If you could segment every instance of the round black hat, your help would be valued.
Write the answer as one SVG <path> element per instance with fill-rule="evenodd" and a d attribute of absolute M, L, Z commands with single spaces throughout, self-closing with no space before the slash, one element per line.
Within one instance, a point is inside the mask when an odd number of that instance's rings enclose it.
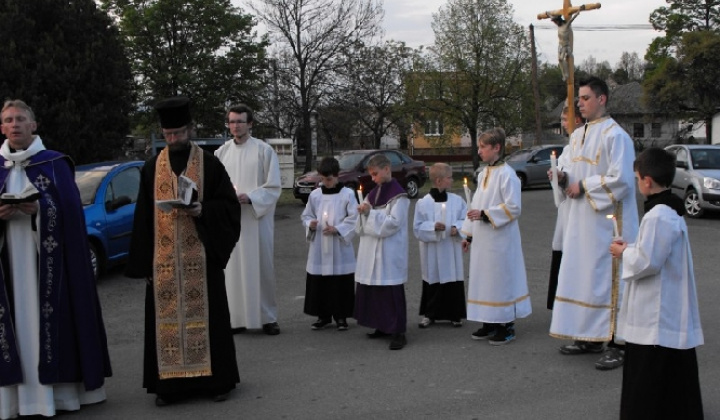
<path fill-rule="evenodd" d="M 171 129 L 183 127 L 191 123 L 190 104 L 190 100 L 186 97 L 180 96 L 162 100 L 155 105 L 155 108 L 158 113 L 160 120 L 160 124 L 162 128 Z"/>

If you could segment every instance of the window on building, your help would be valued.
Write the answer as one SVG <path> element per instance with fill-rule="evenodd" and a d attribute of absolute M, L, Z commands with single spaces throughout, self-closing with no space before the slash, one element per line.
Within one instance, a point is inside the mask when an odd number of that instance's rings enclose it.
<path fill-rule="evenodd" d="M 633 137 L 638 138 L 643 138 L 645 137 L 644 128 L 645 128 L 643 123 L 634 123 L 633 126 Z"/>
<path fill-rule="evenodd" d="M 656 138 L 657 138 L 661 137 L 661 123 L 652 123 L 651 128 L 651 137 Z"/>
<path fill-rule="evenodd" d="M 425 123 L 425 136 L 439 136 L 443 135 L 443 123 L 439 120 L 427 120 Z"/>

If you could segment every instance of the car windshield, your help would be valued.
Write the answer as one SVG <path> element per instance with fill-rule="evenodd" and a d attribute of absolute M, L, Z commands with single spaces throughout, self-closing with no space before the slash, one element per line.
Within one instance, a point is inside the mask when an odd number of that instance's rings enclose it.
<path fill-rule="evenodd" d="M 532 151 L 531 149 L 522 149 L 524 150 L 519 150 L 507 156 L 506 161 L 526 161 L 530 158 Z"/>
<path fill-rule="evenodd" d="M 103 178 L 107 175 L 106 171 L 89 170 L 91 171 L 80 171 L 76 172 L 75 179 L 77 185 L 80 192 L 82 204 L 84 206 L 92 204 L 97 190 Z"/>
<path fill-rule="evenodd" d="M 366 153 L 347 153 L 341 155 L 339 159 L 339 164 L 340 170 L 349 170 L 355 167 L 366 155 Z"/>
<path fill-rule="evenodd" d="M 698 169 L 720 169 L 720 148 L 704 148 L 700 149 L 691 149 L 691 155 L 693 164 L 693 168 Z"/>

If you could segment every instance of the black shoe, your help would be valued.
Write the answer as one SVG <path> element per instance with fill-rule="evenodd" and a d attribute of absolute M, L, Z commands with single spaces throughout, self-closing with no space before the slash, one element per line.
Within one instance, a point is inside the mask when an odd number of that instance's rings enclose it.
<path fill-rule="evenodd" d="M 514 327 L 509 327 L 506 325 L 501 325 L 496 329 L 496 333 L 492 336 L 488 338 L 489 344 L 497 346 L 507 344 L 515 339 L 515 334 Z"/>
<path fill-rule="evenodd" d="M 407 340 L 404 334 L 400 333 L 402 334 L 394 334 L 392 339 L 389 345 L 389 349 L 392 350 L 398 350 L 403 348 L 407 344 Z"/>
<path fill-rule="evenodd" d="M 475 332 L 471 334 L 471 338 L 477 340 L 484 340 L 490 337 L 495 335 L 497 329 L 496 324 L 488 323 L 483 323 L 483 326 Z"/>
<path fill-rule="evenodd" d="M 263 332 L 267 335 L 276 335 L 280 334 L 280 330 L 279 326 L 277 322 L 271 322 L 273 323 L 268 323 L 263 325 L 262 328 Z"/>
<path fill-rule="evenodd" d="M 247 328 L 245 327 L 240 327 L 236 328 L 231 328 L 232 335 L 233 334 L 240 334 L 246 332 Z"/>
<path fill-rule="evenodd" d="M 348 329 L 348 324 L 345 318 L 343 318 L 337 320 L 337 330 L 340 331 L 347 331 Z"/>
<path fill-rule="evenodd" d="M 382 331 L 376 329 L 374 332 L 368 333 L 367 332 L 367 337 L 371 339 L 380 338 L 390 336 L 390 334 L 382 332 Z"/>
<path fill-rule="evenodd" d="M 311 325 L 311 329 L 314 330 L 320 330 L 331 324 L 331 320 L 329 319 L 318 318 L 318 320 L 312 324 Z"/>

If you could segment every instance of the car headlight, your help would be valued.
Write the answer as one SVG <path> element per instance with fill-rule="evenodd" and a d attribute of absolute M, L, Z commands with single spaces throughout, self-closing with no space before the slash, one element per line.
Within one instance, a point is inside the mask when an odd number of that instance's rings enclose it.
<path fill-rule="evenodd" d="M 705 188 L 710 189 L 720 189 L 720 180 L 714 178 L 708 177 L 704 177 L 703 180 L 703 184 Z"/>

